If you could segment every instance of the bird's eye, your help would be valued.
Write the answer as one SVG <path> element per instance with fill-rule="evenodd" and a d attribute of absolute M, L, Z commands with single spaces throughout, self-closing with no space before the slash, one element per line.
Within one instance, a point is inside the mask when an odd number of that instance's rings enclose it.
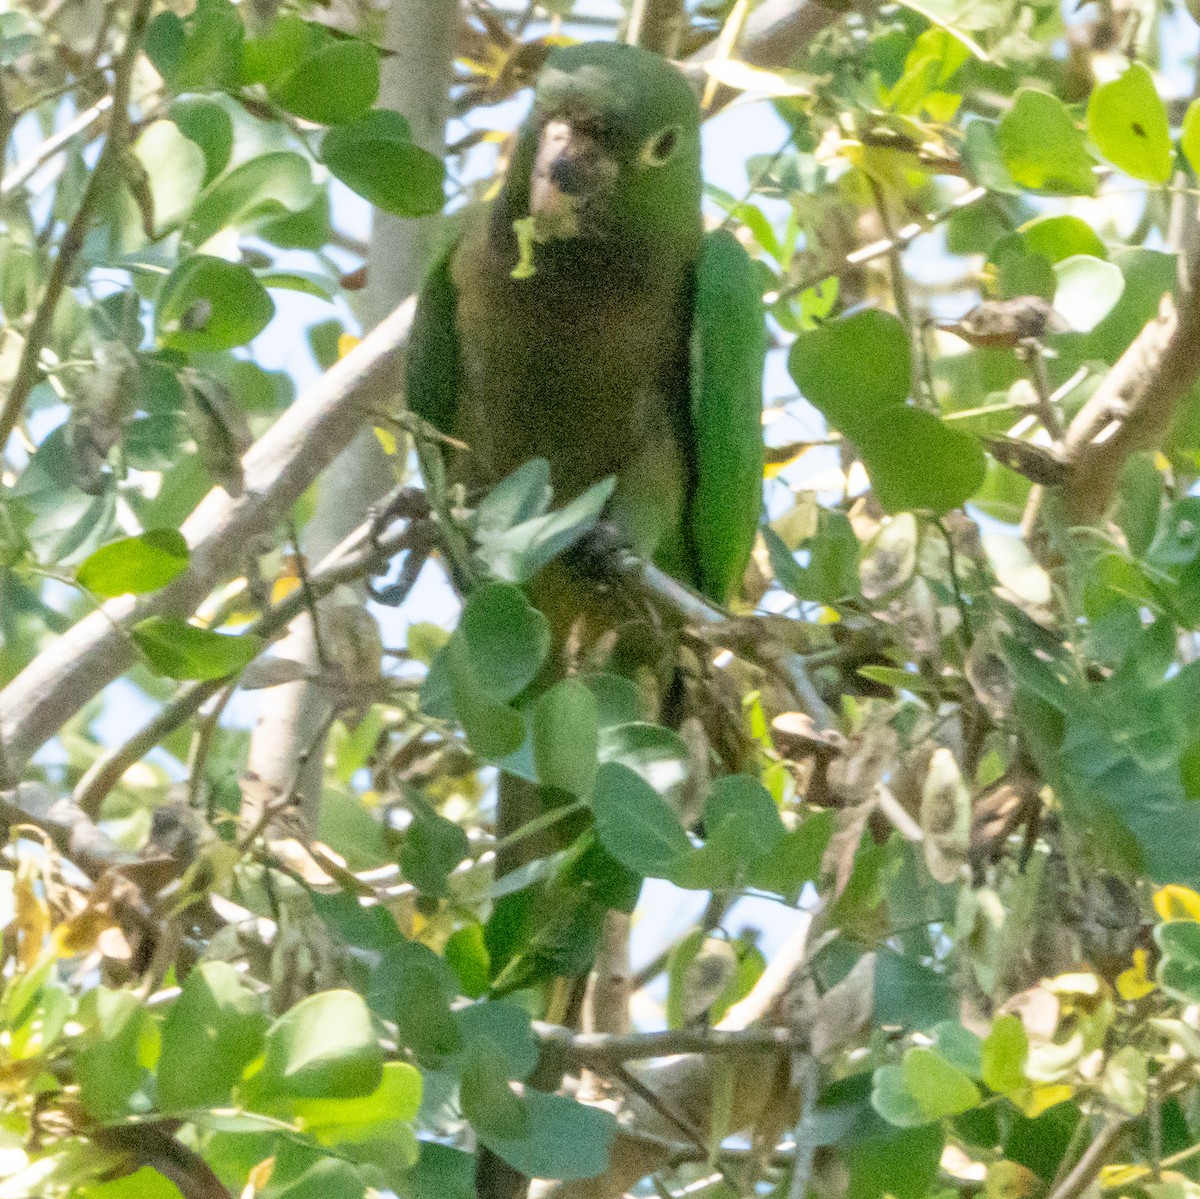
<path fill-rule="evenodd" d="M 679 130 L 677 126 L 671 126 L 653 135 L 643 146 L 640 157 L 644 164 L 650 166 L 662 166 L 675 154 L 679 143 Z"/>

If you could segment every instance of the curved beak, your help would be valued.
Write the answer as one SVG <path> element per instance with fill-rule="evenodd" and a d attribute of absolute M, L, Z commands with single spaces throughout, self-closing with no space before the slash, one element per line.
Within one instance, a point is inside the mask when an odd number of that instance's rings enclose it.
<path fill-rule="evenodd" d="M 563 240 L 578 237 L 600 237 L 604 235 L 605 220 L 619 167 L 591 134 L 577 130 L 567 120 L 553 119 L 542 130 L 535 159 L 530 190 L 530 212 L 538 240 Z"/>

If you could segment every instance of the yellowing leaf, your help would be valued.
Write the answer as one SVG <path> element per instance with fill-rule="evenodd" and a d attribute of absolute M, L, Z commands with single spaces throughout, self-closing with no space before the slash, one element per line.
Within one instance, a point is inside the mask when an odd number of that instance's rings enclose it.
<path fill-rule="evenodd" d="M 285 575 L 276 579 L 272 586 L 271 598 L 272 604 L 278 604 L 301 586 L 299 578 L 294 575 Z"/>
<path fill-rule="evenodd" d="M 1148 1166 L 1129 1164 L 1113 1164 L 1103 1166 L 1098 1179 L 1101 1189 L 1120 1188 L 1132 1185 L 1149 1176 L 1150 1170 Z"/>
<path fill-rule="evenodd" d="M 1034 1119 L 1050 1108 L 1070 1099 L 1074 1092 L 1074 1088 L 1066 1083 L 1032 1087 L 1028 1092 L 1010 1096 L 1028 1119 Z"/>
<path fill-rule="evenodd" d="M 394 434 L 389 430 L 375 426 L 373 432 L 388 456 L 394 456 L 397 451 L 397 440 Z"/>
<path fill-rule="evenodd" d="M 50 933 L 50 919 L 47 905 L 34 891 L 34 876 L 36 869 L 27 860 L 22 862 L 17 874 L 14 887 L 15 923 L 18 935 L 17 959 L 20 969 L 31 969 L 40 959 L 45 938 Z"/>
<path fill-rule="evenodd" d="M 1187 921 L 1200 922 L 1200 894 L 1179 884 L 1169 884 L 1156 891 L 1153 898 L 1155 910 L 1163 921 Z"/>
<path fill-rule="evenodd" d="M 338 358 L 340 359 L 345 357 L 360 343 L 362 339 L 353 334 L 343 333 L 338 338 L 337 348 Z"/>
<path fill-rule="evenodd" d="M 1116 980 L 1117 991 L 1122 999 L 1128 1001 L 1135 1001 L 1145 996 L 1155 989 L 1155 983 L 1147 974 L 1147 952 L 1141 948 L 1136 948 L 1133 952 L 1133 965 L 1121 973 Z"/>

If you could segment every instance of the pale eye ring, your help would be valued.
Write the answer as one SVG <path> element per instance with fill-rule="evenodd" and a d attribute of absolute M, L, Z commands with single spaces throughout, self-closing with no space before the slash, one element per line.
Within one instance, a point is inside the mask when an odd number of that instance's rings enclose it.
<path fill-rule="evenodd" d="M 640 157 L 643 164 L 649 166 L 662 166 L 674 156 L 680 144 L 680 127 L 672 125 L 655 133 L 643 146 Z"/>

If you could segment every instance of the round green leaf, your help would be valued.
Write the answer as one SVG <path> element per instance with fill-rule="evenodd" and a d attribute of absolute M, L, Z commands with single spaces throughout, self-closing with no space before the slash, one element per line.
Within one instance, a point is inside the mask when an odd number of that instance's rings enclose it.
<path fill-rule="evenodd" d="M 711 837 L 724 825 L 736 826 L 761 855 L 770 852 L 782 838 L 786 831 L 774 801 L 764 786 L 756 779 L 744 774 L 722 776 L 713 782 L 704 806 L 704 824 L 707 835 Z"/>
<path fill-rule="evenodd" d="M 1081 134 L 1061 100 L 1047 92 L 1023 87 L 1017 92 L 1012 106 L 999 123 L 997 136 L 1004 162 L 1013 179 L 1022 186 L 1033 190 L 1068 195 L 1093 195 L 1097 189 L 1091 159 Z"/>
<path fill-rule="evenodd" d="M 525 741 L 526 730 L 523 715 L 504 702 L 498 701 L 481 681 L 464 637 L 460 629 L 453 636 L 436 662 L 445 664 L 445 674 L 454 711 L 473 749 L 483 758 L 502 759 L 516 752 Z M 429 688 L 428 680 L 422 694 L 422 703 L 427 704 L 426 692 Z M 436 667 L 430 671 L 430 680 L 436 679 Z"/>
<path fill-rule="evenodd" d="M 231 156 L 234 138 L 232 118 L 220 104 L 204 98 L 190 98 L 175 102 L 170 108 L 170 118 L 185 136 L 197 145 L 203 153 L 205 163 L 204 184 L 208 184 L 225 169 Z"/>
<path fill-rule="evenodd" d="M 1189 105 L 1183 121 L 1180 142 L 1180 147 L 1194 173 L 1200 174 L 1200 100 L 1193 100 Z"/>
<path fill-rule="evenodd" d="M 874 1072 L 871 1100 L 872 1106 L 883 1119 L 895 1127 L 907 1128 L 918 1127 L 932 1122 L 906 1087 L 902 1067 L 898 1065 L 884 1065 Z"/>
<path fill-rule="evenodd" d="M 901 405 L 908 395 L 911 384 L 911 350 L 905 328 L 895 316 L 873 307 L 823 324 L 818 328 L 798 336 L 789 354 L 788 370 L 805 398 L 816 407 L 838 428 L 856 441 L 862 429 L 873 427 L 884 412 Z"/>
<path fill-rule="evenodd" d="M 1162 184 L 1170 178 L 1173 161 L 1172 146 L 1166 109 L 1156 90 L 1151 73 L 1142 63 L 1134 62 L 1120 77 L 1095 88 L 1090 97 L 1087 113 L 1088 135 L 1102 155 L 1126 174 L 1148 182 Z"/>
<path fill-rule="evenodd" d="M 260 83 L 269 84 L 299 67 L 306 55 L 315 50 L 331 36 L 317 24 L 308 22 L 291 13 L 280 13 L 264 36 L 245 40 L 241 62 L 241 81 L 247 84 Z"/>
<path fill-rule="evenodd" d="M 1158 980 L 1163 989 L 1184 1003 L 1200 1002 L 1200 924 L 1192 921 L 1171 921 L 1156 927 L 1154 936 L 1163 954 L 1157 970 Z"/>
<path fill-rule="evenodd" d="M 607 1168 L 610 1147 L 617 1130 L 616 1120 L 610 1113 L 583 1105 L 565 1096 L 529 1089 L 522 1098 L 527 1118 L 526 1135 L 509 1140 L 486 1128 L 477 1128 L 480 1141 L 509 1165 L 526 1176 L 567 1180 L 596 1177 Z"/>
<path fill-rule="evenodd" d="M 859 439 L 859 446 L 878 499 L 885 510 L 892 513 L 913 510 L 948 511 L 963 504 L 982 484 L 986 468 L 984 454 L 977 439 L 944 423 L 931 413 L 908 406 L 899 406 L 889 414 L 886 428 L 872 433 L 870 440 Z"/>
<path fill-rule="evenodd" d="M 1103 242 L 1091 226 L 1081 218 L 1066 213 L 1036 218 L 1020 227 L 1018 231 L 1029 252 L 1040 255 L 1053 264 L 1071 256 L 1084 254 L 1103 259 L 1107 257 L 1107 250 Z"/>
<path fill-rule="evenodd" d="M 413 143 L 407 121 L 398 113 L 387 110 L 373 110 L 356 122 L 335 126 L 326 134 L 321 147 L 322 159 L 337 178 L 377 207 L 401 217 L 416 217 L 439 212 L 443 204 L 444 162 Z"/>
<path fill-rule="evenodd" d="M 146 172 L 153 214 L 155 231 L 160 233 L 178 223 L 190 210 L 204 183 L 206 167 L 205 156 L 200 146 L 184 134 L 174 121 L 158 120 L 146 127 L 134 144 L 133 153 Z"/>
<path fill-rule="evenodd" d="M 471 593 L 462 615 L 458 630 L 465 644 L 472 673 L 493 699 L 503 702 L 514 698 L 533 682 L 548 652 L 550 638 L 549 625 L 544 615 L 531 605 L 520 588 L 509 584 L 493 583 L 484 585 Z"/>
<path fill-rule="evenodd" d="M 1027 1035 L 1023 1023 L 1016 1014 L 1006 1014 L 996 1018 L 989 1034 L 982 1043 L 982 1079 L 991 1090 L 1001 1094 L 1007 1094 L 1019 1091 L 1026 1085 L 1024 1067 L 1029 1048 Z"/>
<path fill-rule="evenodd" d="M 76 580 L 95 595 L 109 598 L 129 593 L 142 594 L 154 591 L 168 583 L 187 567 L 189 554 L 186 542 L 178 530 L 158 529 L 117 541 L 102 547 L 89 556 L 76 570 Z"/>
<path fill-rule="evenodd" d="M 398 1122 L 413 1121 L 419 1109 L 423 1087 L 421 1074 L 416 1067 L 404 1062 L 384 1063 L 380 1085 L 369 1095 L 351 1098 L 316 1098 L 292 1099 L 289 1105 L 293 1120 L 301 1124 L 307 1134 L 325 1146 L 360 1143 L 374 1136 L 396 1136 Z"/>
<path fill-rule="evenodd" d="M 529 1116 L 521 1097 L 514 1092 L 508 1079 L 505 1053 L 488 1037 L 479 1037 L 467 1045 L 461 1070 L 460 1097 L 463 1113 L 477 1130 L 503 1140 L 521 1140 L 528 1137 L 530 1129 Z"/>
<path fill-rule="evenodd" d="M 162 1048 L 157 1071 L 157 1104 L 165 1112 L 227 1105 L 234 1085 L 239 1081 L 246 1066 L 261 1052 L 268 1021 L 257 996 L 241 982 L 238 972 L 226 962 L 202 962 L 189 973 L 162 1029 Z"/>
<path fill-rule="evenodd" d="M 379 1087 L 383 1077 L 383 1055 L 372 1028 L 368 1006 L 358 994 L 347 990 L 331 990 L 306 997 L 276 1020 L 267 1032 L 265 1061 L 260 1084 L 268 1094 L 277 1092 L 304 1098 L 350 1098 L 369 1095 Z"/>
<path fill-rule="evenodd" d="M 596 778 L 599 728 L 597 698 L 587 685 L 575 678 L 566 678 L 538 697 L 533 709 L 531 729 L 533 752 L 539 782 L 583 799 L 590 797 Z"/>
<path fill-rule="evenodd" d="M 250 633 L 232 636 L 201 628 L 176 618 L 150 617 L 136 625 L 131 631 L 131 636 L 152 667 L 159 673 L 175 679 L 206 680 L 223 678 L 235 674 L 247 665 L 262 649 L 262 640 Z"/>
<path fill-rule="evenodd" d="M 246 228 L 304 210 L 312 203 L 317 193 L 309 161 L 294 151 L 279 151 L 259 155 L 236 167 L 210 184 L 196 203 L 185 233 L 189 241 L 198 246 L 225 228 Z"/>
<path fill-rule="evenodd" d="M 160 345 L 185 352 L 205 352 L 225 350 L 248 343 L 263 330 L 274 314 L 275 306 L 264 288 L 247 266 L 204 255 L 193 255 L 178 265 L 164 282 L 156 307 L 156 329 Z"/>
<path fill-rule="evenodd" d="M 977 1106 L 982 1098 L 979 1089 L 967 1074 L 930 1048 L 910 1048 L 904 1055 L 901 1069 L 905 1088 L 913 1097 L 926 1118 L 939 1119 L 960 1114 Z"/>
<path fill-rule="evenodd" d="M 379 92 L 379 53 L 362 40 L 331 40 L 273 85 L 270 96 L 284 109 L 303 119 L 326 125 L 336 125 L 355 120 L 371 108 Z"/>
<path fill-rule="evenodd" d="M 1123 293 L 1125 282 L 1123 274 L 1115 264 L 1088 255 L 1078 254 L 1069 257 L 1055 264 L 1054 269 L 1057 284 L 1053 303 L 1055 308 L 1070 324 L 1074 330 L 1083 333 L 1090 332 L 1112 311 Z"/>
<path fill-rule="evenodd" d="M 599 768 L 591 804 L 598 837 L 603 847 L 623 866 L 641 876 L 667 877 L 675 863 L 690 852 L 691 844 L 677 816 L 648 783 L 628 767 L 616 762 L 606 762 Z"/>

